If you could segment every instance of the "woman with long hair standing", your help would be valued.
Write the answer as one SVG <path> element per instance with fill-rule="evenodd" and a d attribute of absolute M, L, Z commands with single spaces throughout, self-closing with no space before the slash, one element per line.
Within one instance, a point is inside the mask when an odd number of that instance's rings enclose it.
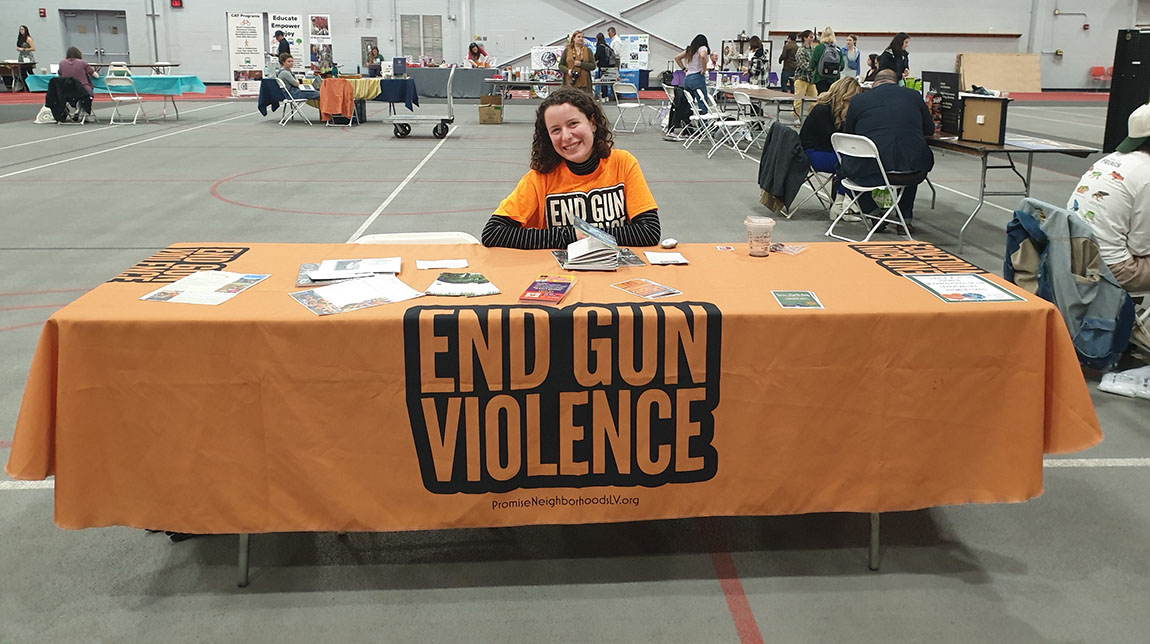
<path fill-rule="evenodd" d="M 35 59 L 33 52 L 35 51 L 35 45 L 27 26 L 21 25 L 19 28 L 16 44 L 18 52 L 18 59 L 21 64 L 20 69 L 21 79 L 27 90 L 26 77 L 34 71 Z"/>
<path fill-rule="evenodd" d="M 562 53 L 559 62 L 559 70 L 563 77 L 564 86 L 576 88 L 591 95 L 592 89 L 592 78 L 591 73 L 596 67 L 594 56 L 589 47 L 585 44 L 583 31 L 578 29 L 572 32 Z"/>
<path fill-rule="evenodd" d="M 909 55 L 907 49 L 910 38 L 904 31 L 895 35 L 887 49 L 879 57 L 877 70 L 890 69 L 894 71 L 901 85 L 904 79 L 909 75 Z"/>
<path fill-rule="evenodd" d="M 707 63 L 709 55 L 709 46 L 706 36 L 698 33 L 686 49 L 675 57 L 675 61 L 686 74 L 682 87 L 695 98 L 701 114 L 708 113 L 704 96 L 699 94 L 707 91 L 706 77 Z"/>
<path fill-rule="evenodd" d="M 660 224 L 656 203 L 635 157 L 627 151 L 614 148 L 609 123 L 601 107 L 589 93 L 563 88 L 552 94 L 540 104 L 536 115 L 529 170 L 491 216 L 482 233 L 484 246 L 526 249 L 563 249 L 578 238 L 570 214 L 581 214 L 586 223 L 611 233 L 622 246 L 654 246 L 660 241 Z"/>
<path fill-rule="evenodd" d="M 858 78 L 861 74 L 861 54 L 857 47 L 857 36 L 849 34 L 846 40 L 847 46 L 841 50 L 846 64 L 842 74 L 845 77 L 853 77 Z"/>

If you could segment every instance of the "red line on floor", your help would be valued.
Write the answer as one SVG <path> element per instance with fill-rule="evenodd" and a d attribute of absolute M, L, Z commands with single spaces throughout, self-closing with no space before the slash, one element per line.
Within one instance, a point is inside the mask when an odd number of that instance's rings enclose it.
<path fill-rule="evenodd" d="M 2 307 L 0 307 L 0 311 L 10 311 L 25 310 L 49 308 L 60 308 L 66 305 L 65 303 L 57 303 L 55 304 L 25 305 Z"/>
<path fill-rule="evenodd" d="M 16 292 L 0 293 L 0 297 L 9 296 L 22 296 L 48 294 L 52 294 L 78 292 L 85 292 L 91 290 L 90 288 L 78 288 L 76 289 L 66 289 L 44 290 L 26 291 Z"/>
<path fill-rule="evenodd" d="M 15 330 L 36 326 L 43 324 L 43 321 L 37 321 L 33 322 L 10 326 L 4 327 L 0 327 L 0 332 L 10 331 Z"/>
<path fill-rule="evenodd" d="M 12 441 L 0 441 L 0 449 L 6 448 L 10 448 L 12 445 Z"/>
<path fill-rule="evenodd" d="M 763 639 L 746 596 L 730 553 L 724 552 L 712 553 L 712 560 L 739 637 L 740 644 L 763 644 Z"/>

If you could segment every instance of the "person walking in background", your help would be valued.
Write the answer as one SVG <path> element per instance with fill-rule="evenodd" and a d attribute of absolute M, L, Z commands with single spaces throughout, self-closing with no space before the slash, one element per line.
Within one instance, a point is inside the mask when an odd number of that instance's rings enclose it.
<path fill-rule="evenodd" d="M 596 67 L 594 56 L 589 47 L 585 44 L 583 31 L 578 29 L 572 32 L 562 53 L 559 62 L 559 70 L 562 75 L 564 86 L 580 89 L 590 95 L 592 91 L 592 77 L 591 73 Z"/>
<path fill-rule="evenodd" d="M 909 59 L 908 48 L 910 37 L 903 31 L 895 35 L 887 49 L 878 58 L 878 70 L 889 69 L 894 71 L 901 84 L 909 74 Z"/>
<path fill-rule="evenodd" d="M 800 98 L 806 96 L 817 97 L 817 89 L 812 79 L 811 72 L 811 56 L 815 38 L 813 32 L 808 29 L 800 33 L 798 47 L 796 53 L 796 66 L 794 74 L 794 92 L 796 99 L 793 105 L 795 122 L 800 122 L 804 109 L 804 103 Z"/>
<path fill-rule="evenodd" d="M 788 35 L 784 44 L 778 60 L 782 65 L 781 79 L 780 79 L 782 91 L 794 93 L 793 78 L 796 66 L 796 55 L 798 47 L 796 43 L 796 34 L 793 33 Z"/>
<path fill-rule="evenodd" d="M 749 41 L 750 54 L 750 60 L 748 68 L 749 76 L 749 82 L 754 85 L 762 86 L 766 86 L 769 72 L 770 63 L 766 56 L 763 45 L 760 38 L 756 35 L 752 35 Z"/>
<path fill-rule="evenodd" d="M 707 91 L 706 74 L 707 66 L 710 58 L 707 38 L 702 34 L 698 34 L 684 51 L 677 55 L 674 60 L 686 74 L 683 83 L 683 88 L 695 99 L 701 114 L 707 114 L 706 100 L 704 96 Z"/>
<path fill-rule="evenodd" d="M 845 61 L 836 43 L 836 37 L 831 27 L 826 27 L 821 34 L 819 42 L 811 51 L 811 59 L 809 64 L 812 81 L 815 85 L 818 94 L 825 93 L 832 83 L 839 79 L 840 74 L 845 66 Z"/>
<path fill-rule="evenodd" d="M 858 78 L 861 74 L 860 61 L 861 56 L 857 46 L 857 36 L 853 35 L 849 35 L 846 40 L 847 45 L 841 50 L 845 61 L 845 67 L 841 75 L 847 77 Z"/>
<path fill-rule="evenodd" d="M 90 65 L 82 59 L 82 52 L 75 46 L 67 48 L 65 59 L 61 60 L 59 65 L 58 76 L 75 78 L 88 92 L 90 96 L 94 94 L 92 79 L 99 77 Z"/>
<path fill-rule="evenodd" d="M 594 54 L 600 80 L 607 80 L 617 79 L 618 58 L 614 56 L 614 51 L 607 42 L 603 33 L 599 31 L 596 35 L 596 44 Z M 612 87 L 608 85 L 601 85 L 598 89 L 598 95 L 603 99 L 609 100 L 613 94 Z"/>

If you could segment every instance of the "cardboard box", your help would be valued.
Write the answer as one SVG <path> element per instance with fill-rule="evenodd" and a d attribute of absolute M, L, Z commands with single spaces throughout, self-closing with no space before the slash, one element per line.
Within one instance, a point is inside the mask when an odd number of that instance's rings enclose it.
<path fill-rule="evenodd" d="M 1000 145 L 1004 143 L 1005 136 L 1008 98 L 961 93 L 960 97 L 962 105 L 961 114 L 961 120 L 962 124 L 960 138 L 966 140 Z"/>
<path fill-rule="evenodd" d="M 501 124 L 503 119 L 502 104 L 502 95 L 488 95 L 480 97 L 479 114 L 479 124 Z"/>

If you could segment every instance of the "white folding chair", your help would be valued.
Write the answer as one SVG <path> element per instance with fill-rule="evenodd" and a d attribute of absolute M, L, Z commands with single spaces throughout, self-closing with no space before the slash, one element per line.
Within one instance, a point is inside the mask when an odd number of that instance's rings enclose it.
<path fill-rule="evenodd" d="M 754 104 L 747 93 L 735 91 L 733 95 L 738 111 L 738 118 L 747 122 L 749 128 L 753 133 L 757 128 L 757 132 L 744 148 L 744 152 L 750 149 L 750 147 L 761 140 L 766 135 L 768 122 L 770 121 L 769 117 L 762 115 L 756 110 Z"/>
<path fill-rule="evenodd" d="M 708 159 L 721 147 L 728 146 L 735 150 L 742 159 L 746 156 L 743 149 L 739 147 L 738 142 L 740 138 L 749 137 L 748 125 L 746 121 L 739 118 L 737 112 L 733 113 L 726 110 L 718 104 L 713 94 L 709 92 L 705 94 L 708 102 L 708 114 L 715 114 L 719 117 L 712 122 L 712 136 L 717 135 L 717 138 L 712 138 L 712 146 L 708 153 Z"/>
<path fill-rule="evenodd" d="M 864 242 L 870 240 L 880 227 L 887 223 L 896 223 L 901 225 L 908 240 L 914 241 L 899 207 L 899 201 L 905 186 L 892 184 L 883 165 L 876 146 L 869 138 L 859 135 L 840 133 L 832 133 L 831 142 L 841 167 L 844 156 L 874 159 L 884 183 L 877 185 L 862 185 L 845 176 L 842 181 L 843 187 L 851 194 L 851 199 L 832 222 L 824 235 L 846 241 Z M 840 222 L 862 195 L 880 189 L 886 189 L 892 198 L 892 203 L 870 228 L 865 238 L 858 240 L 836 234 L 833 229 Z M 898 218 L 891 217 L 892 213 Z"/>
<path fill-rule="evenodd" d="M 111 62 L 108 67 L 107 76 L 132 76 L 131 71 L 129 67 L 127 67 L 126 63 L 120 62 Z"/>
<path fill-rule="evenodd" d="M 619 113 L 611 128 L 613 132 L 625 131 L 635 133 L 639 125 L 643 120 L 643 104 L 638 98 L 638 91 L 635 85 L 630 83 L 616 82 L 611 86 Z M 631 125 L 631 130 L 621 130 L 619 126 L 620 122 L 627 123 L 625 114 L 632 110 L 638 111 L 638 116 Z M 622 98 L 623 93 L 627 95 L 626 99 Z"/>
<path fill-rule="evenodd" d="M 355 239 L 353 243 L 362 244 L 480 244 L 479 240 L 470 234 L 462 232 L 408 232 L 404 233 L 385 233 L 365 235 Z"/>
<path fill-rule="evenodd" d="M 782 214 L 789 219 L 802 206 L 813 197 L 817 198 L 823 210 L 828 210 L 834 204 L 834 196 L 831 192 L 833 184 L 834 174 L 815 171 L 812 167 L 804 180 L 805 185 L 810 189 L 810 193 L 801 200 L 784 209 Z"/>
<path fill-rule="evenodd" d="M 669 129 L 671 113 L 674 107 L 675 95 L 675 87 L 666 85 L 662 85 L 663 89 L 667 97 L 667 111 L 665 123 L 661 121 L 665 137 L 675 140 L 682 140 L 686 139 L 689 122 L 684 122 L 677 133 Z"/>
<path fill-rule="evenodd" d="M 153 75 L 168 75 L 171 69 L 172 63 L 168 61 L 158 61 L 152 64 Z"/>
<path fill-rule="evenodd" d="M 692 144 L 705 139 L 713 146 L 715 142 L 713 135 L 714 123 L 721 118 L 720 114 L 714 111 L 708 111 L 705 115 L 699 107 L 697 99 L 705 101 L 705 92 L 700 89 L 686 90 L 687 98 L 692 114 L 689 119 L 696 127 L 695 131 L 687 137 L 683 144 L 684 149 L 689 149 Z"/>
<path fill-rule="evenodd" d="M 285 81 L 277 76 L 275 80 L 282 93 L 281 102 L 284 108 L 279 123 L 282 126 L 286 126 L 286 123 L 291 120 L 298 114 L 308 125 L 312 125 L 310 120 L 300 107 L 306 103 L 308 99 L 302 98 L 293 98 L 288 89 Z"/>
<path fill-rule="evenodd" d="M 135 85 L 130 75 L 114 75 L 110 74 L 104 79 L 108 94 L 113 103 L 114 109 L 109 124 L 117 124 L 116 118 L 119 114 L 118 110 L 120 106 L 135 103 L 137 107 L 131 124 L 135 125 L 140 115 L 144 116 L 145 122 L 149 122 L 148 118 L 143 106 L 143 101 L 136 90 Z M 121 118 L 120 124 L 128 123 Z"/>

